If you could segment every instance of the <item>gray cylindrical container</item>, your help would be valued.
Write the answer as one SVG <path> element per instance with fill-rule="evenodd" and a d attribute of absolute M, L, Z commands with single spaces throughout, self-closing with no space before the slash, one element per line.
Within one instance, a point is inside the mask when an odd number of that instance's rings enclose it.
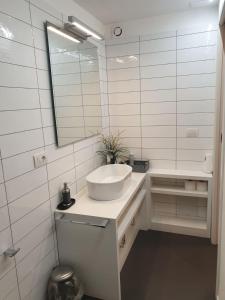
<path fill-rule="evenodd" d="M 80 282 L 76 276 L 74 271 L 72 267 L 68 266 L 56 266 L 58 267 L 54 268 L 50 276 L 48 283 L 48 300 L 81 300 L 83 296 L 84 295 L 82 286 Z"/>

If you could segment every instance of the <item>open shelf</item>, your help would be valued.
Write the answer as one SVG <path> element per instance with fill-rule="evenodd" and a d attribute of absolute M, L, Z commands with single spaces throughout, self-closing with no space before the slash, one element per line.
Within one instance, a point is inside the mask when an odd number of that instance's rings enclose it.
<path fill-rule="evenodd" d="M 179 187 L 161 186 L 152 186 L 151 189 L 151 193 L 160 194 L 174 195 L 183 196 L 195 197 L 206 198 L 208 197 L 208 192 L 206 191 L 202 192 L 198 191 L 190 191 L 183 189 L 185 188 Z"/>
<path fill-rule="evenodd" d="M 150 178 L 150 203 L 151 207 L 150 228 L 154 230 L 190 235 L 210 238 L 211 218 L 211 203 L 212 181 L 212 174 L 206 174 L 200 171 L 172 170 L 152 170 L 149 172 Z M 199 186 L 199 182 L 205 182 L 200 187 L 204 188 L 204 191 L 198 191 L 196 186 Z M 188 190 L 189 185 L 196 188 L 193 190 Z M 193 185 L 186 181 L 192 181 Z"/>
<path fill-rule="evenodd" d="M 207 225 L 206 220 L 193 219 L 189 219 L 177 217 L 159 216 L 159 215 L 157 216 L 153 216 L 152 221 L 152 223 L 158 224 L 171 225 L 189 228 L 206 230 L 207 229 Z"/>
<path fill-rule="evenodd" d="M 177 233 L 181 233 L 189 235 L 193 235 L 205 237 L 209 237 L 210 235 L 207 228 L 207 222 L 206 220 L 194 219 L 190 219 L 178 217 L 174 216 L 175 217 L 169 216 L 162 216 L 156 215 L 158 216 L 152 216 L 151 224 L 151 228 L 155 230 L 163 231 L 167 231 Z"/>

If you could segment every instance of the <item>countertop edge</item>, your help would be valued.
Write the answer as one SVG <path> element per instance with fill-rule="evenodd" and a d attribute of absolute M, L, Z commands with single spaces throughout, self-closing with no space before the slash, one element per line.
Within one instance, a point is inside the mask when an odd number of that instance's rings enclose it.
<path fill-rule="evenodd" d="M 106 218 L 112 220 L 117 220 L 125 211 L 136 194 L 138 190 L 146 178 L 146 173 L 137 173 L 133 172 L 131 179 L 135 180 L 135 185 L 133 188 L 130 186 L 122 197 L 118 199 L 110 201 L 99 201 L 91 199 L 87 195 L 87 188 L 85 188 L 75 195 L 71 196 L 77 200 L 75 201 L 86 201 L 86 203 L 91 205 L 96 204 L 96 212 L 91 213 L 90 211 L 85 211 L 85 207 L 83 209 L 79 208 L 76 212 L 76 203 L 72 207 L 67 210 L 61 210 L 55 209 L 54 213 L 59 213 L 64 214 L 81 216 L 99 218 Z M 107 205 L 106 210 L 106 214 L 98 213 L 98 208 L 102 209 L 104 205 Z M 117 206 L 115 212 L 111 212 L 107 214 L 107 209 L 110 210 L 114 203 Z"/>

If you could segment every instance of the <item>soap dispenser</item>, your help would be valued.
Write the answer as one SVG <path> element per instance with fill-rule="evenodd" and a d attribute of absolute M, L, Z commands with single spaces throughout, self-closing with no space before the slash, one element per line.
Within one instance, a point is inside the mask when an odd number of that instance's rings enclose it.
<path fill-rule="evenodd" d="M 61 210 L 65 210 L 72 206 L 75 202 L 75 199 L 71 198 L 70 194 L 70 190 L 68 186 L 68 183 L 65 182 L 64 185 L 62 192 L 62 200 L 57 207 L 57 209 Z"/>

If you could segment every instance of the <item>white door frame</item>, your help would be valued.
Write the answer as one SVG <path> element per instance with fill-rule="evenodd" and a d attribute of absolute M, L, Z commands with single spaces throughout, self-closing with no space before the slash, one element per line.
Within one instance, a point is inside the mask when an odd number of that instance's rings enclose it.
<path fill-rule="evenodd" d="M 212 213 L 211 237 L 211 242 L 217 245 L 218 241 L 219 205 L 220 191 L 221 181 L 220 183 L 221 177 L 221 159 L 222 147 L 221 138 L 223 130 L 223 101 L 221 92 L 222 88 L 222 79 L 223 57 L 223 48 L 221 34 L 222 33 L 218 32 L 217 45 L 217 64 L 216 71 L 217 75 L 216 97 L 215 118 L 214 141 L 214 161 L 213 178 Z"/>
<path fill-rule="evenodd" d="M 219 218 L 218 226 L 219 224 L 218 237 L 218 249 L 217 272 L 216 300 L 225 300 L 225 25 L 225 0 L 220 1 L 219 13 L 220 37 L 220 47 L 222 54 L 222 59 L 220 72 L 221 76 L 221 80 L 218 89 L 218 93 L 220 93 L 220 107 L 221 111 L 220 116 L 220 126 L 223 137 L 222 144 L 219 144 L 217 140 L 216 144 L 216 148 L 215 152 L 217 160 L 215 163 L 215 168 L 217 171 L 215 181 L 215 189 L 217 194 L 217 198 L 215 198 L 217 202 L 217 209 L 219 212 Z M 216 165 L 216 162 L 220 164 Z"/>

